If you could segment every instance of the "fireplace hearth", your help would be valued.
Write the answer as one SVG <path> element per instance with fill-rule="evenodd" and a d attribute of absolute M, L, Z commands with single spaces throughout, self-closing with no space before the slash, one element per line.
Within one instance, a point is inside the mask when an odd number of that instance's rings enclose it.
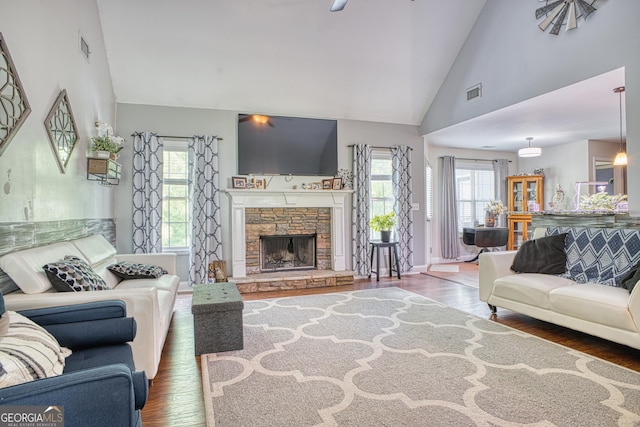
<path fill-rule="evenodd" d="M 316 268 L 316 234 L 307 234 L 305 235 L 278 235 L 260 236 L 260 272 L 266 272 L 292 270 L 307 270 Z"/>

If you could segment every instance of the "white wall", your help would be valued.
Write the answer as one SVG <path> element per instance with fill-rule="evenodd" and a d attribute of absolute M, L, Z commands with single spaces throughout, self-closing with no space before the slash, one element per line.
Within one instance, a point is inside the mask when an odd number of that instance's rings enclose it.
<path fill-rule="evenodd" d="M 219 145 L 221 188 L 231 188 L 230 177 L 237 174 L 237 112 L 231 111 L 126 104 L 118 103 L 117 108 L 117 133 L 131 141 L 130 135 L 135 131 L 151 131 L 160 135 L 189 136 L 196 134 L 217 135 L 225 139 Z M 423 267 L 425 258 L 424 199 L 424 156 L 423 139 L 419 136 L 417 126 L 398 125 L 348 120 L 338 120 L 338 167 L 352 170 L 352 149 L 347 146 L 357 143 L 366 143 L 374 146 L 389 147 L 396 145 L 409 145 L 414 149 L 412 156 L 413 191 L 414 202 L 419 204 L 420 210 L 414 212 L 414 265 Z M 120 160 L 124 168 L 124 177 L 116 195 L 117 200 L 116 217 L 118 233 L 117 243 L 119 251 L 126 252 L 132 249 L 131 236 L 132 232 L 131 215 L 131 173 L 132 161 L 131 150 L 125 150 Z M 228 196 L 221 194 L 223 234 L 223 258 L 231 260 L 229 205 Z M 318 181 L 318 177 L 296 177 L 288 183 L 283 176 L 267 177 L 269 188 L 291 188 L 304 182 Z M 186 255 L 179 257 L 179 273 L 182 280 L 187 280 L 188 262 Z M 351 228 L 347 227 L 348 252 L 347 257 L 349 269 L 351 257 L 350 236 Z M 345 221 L 350 224 L 350 209 L 347 208 Z"/>
<path fill-rule="evenodd" d="M 627 132 L 629 161 L 630 165 L 640 161 L 640 121 L 634 119 L 640 116 L 640 28 L 637 21 L 640 14 L 640 2 L 636 0 L 596 1 L 597 10 L 580 28 L 554 36 L 544 33 L 538 28 L 534 13 L 538 2 L 503 0 L 488 0 L 465 44 L 420 127 L 422 135 L 581 81 L 621 67 L 625 67 Z M 631 214 L 640 215 L 640 186 L 633 183 L 640 182 L 640 168 L 629 167 L 629 195 Z M 483 98 L 477 102 L 466 103 L 465 90 L 481 81 L 483 88 Z"/>
<path fill-rule="evenodd" d="M 560 184 L 566 196 L 569 200 L 567 206 L 568 210 L 573 208 L 573 198 L 575 194 L 574 188 L 577 181 L 589 181 L 591 163 L 589 158 L 588 141 L 578 141 L 570 143 L 549 147 L 544 147 L 541 156 L 530 158 L 520 158 L 519 163 L 522 170 L 518 172 L 532 173 L 534 168 L 544 168 L 545 179 L 544 180 L 544 207 L 540 209 L 549 209 L 548 203 L 552 200 L 555 191 L 556 184 Z"/>
<path fill-rule="evenodd" d="M 86 179 L 86 154 L 90 137 L 94 135 L 94 121 L 98 119 L 113 123 L 115 118 L 115 104 L 102 36 L 96 3 L 83 0 L 60 0 L 53 2 L 0 0 L 0 27 L 32 109 L 31 113 L 0 158 L 0 222 L 10 222 L 86 218 L 110 218 L 114 217 L 113 202 L 113 191 Z M 80 140 L 71 157 L 66 173 L 60 172 L 43 123 L 57 97 L 62 89 L 66 89 L 79 131 Z M 80 31 L 90 45 L 92 53 L 89 63 L 78 51 L 78 35 Z"/>
<path fill-rule="evenodd" d="M 613 159 L 619 147 L 618 142 L 591 140 L 583 140 L 550 147 L 544 147 L 541 156 L 532 158 L 523 158 L 519 159 L 520 168 L 517 173 L 532 173 L 535 168 L 544 168 L 545 179 L 544 184 L 544 209 L 549 209 L 548 203 L 552 200 L 557 183 L 561 186 L 568 200 L 567 209 L 573 209 L 576 194 L 575 183 L 579 181 L 593 181 L 593 158 L 597 157 Z M 595 188 L 584 187 L 580 193 L 584 195 L 590 190 L 594 192 Z"/>

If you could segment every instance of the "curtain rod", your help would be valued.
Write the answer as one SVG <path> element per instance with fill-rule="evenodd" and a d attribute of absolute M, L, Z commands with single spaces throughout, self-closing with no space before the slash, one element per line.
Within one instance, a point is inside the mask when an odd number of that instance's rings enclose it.
<path fill-rule="evenodd" d="M 387 149 L 391 150 L 392 149 L 396 147 L 391 147 L 373 146 L 369 146 L 373 149 Z M 346 146 L 350 148 L 355 146 L 355 144 L 351 144 L 351 145 Z M 408 147 L 409 149 L 413 151 L 413 149 L 412 147 Z"/>
<path fill-rule="evenodd" d="M 160 138 L 177 139 L 188 139 L 186 140 L 193 138 L 193 136 L 176 136 L 162 135 L 158 135 L 156 136 Z M 214 136 L 216 138 L 220 141 L 224 140 L 223 139 L 222 137 Z M 134 133 L 130 135 L 133 136 L 131 137 L 136 136 L 136 133 Z"/>
<path fill-rule="evenodd" d="M 493 162 L 498 160 L 496 159 L 479 159 L 465 158 L 455 157 L 454 155 L 454 159 L 458 160 L 462 160 L 480 162 Z M 445 156 L 440 156 L 439 159 L 443 159 L 444 157 Z M 509 164 L 510 163 L 513 161 L 509 160 Z"/>

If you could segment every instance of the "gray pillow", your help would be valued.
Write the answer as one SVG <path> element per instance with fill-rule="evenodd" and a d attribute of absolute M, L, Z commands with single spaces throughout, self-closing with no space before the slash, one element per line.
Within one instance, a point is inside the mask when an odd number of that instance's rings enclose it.
<path fill-rule="evenodd" d="M 109 290 L 109 288 L 102 278 L 83 260 L 74 256 L 65 256 L 64 261 L 49 263 L 43 266 L 45 272 L 54 289 L 60 292 L 80 292 L 104 290 Z"/>
<path fill-rule="evenodd" d="M 524 242 L 518 250 L 515 256 L 511 270 L 520 273 L 532 273 L 551 274 L 555 275 L 564 273 L 566 270 L 566 264 L 565 239 L 568 234 L 564 233 L 544 237 Z"/>
<path fill-rule="evenodd" d="M 107 268 L 118 277 L 124 280 L 130 279 L 153 278 L 157 278 L 168 272 L 161 267 L 154 265 L 127 262 L 123 261 L 109 266 Z"/>
<path fill-rule="evenodd" d="M 640 263 L 638 263 L 622 278 L 620 283 L 620 287 L 626 289 L 631 293 L 639 280 L 640 280 Z"/>

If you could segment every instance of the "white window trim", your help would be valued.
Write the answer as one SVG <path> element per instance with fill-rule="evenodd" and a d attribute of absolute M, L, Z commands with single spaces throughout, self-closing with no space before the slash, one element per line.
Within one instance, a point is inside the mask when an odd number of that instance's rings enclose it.
<path fill-rule="evenodd" d="M 483 161 L 463 160 L 456 160 L 455 170 L 462 169 L 467 170 L 494 171 L 491 163 Z M 461 229 L 464 227 L 461 223 L 459 226 Z M 458 204 L 461 199 L 458 196 Z M 462 230 L 458 231 L 462 236 Z M 494 189 L 494 197 L 495 199 L 495 186 Z M 473 200 L 479 200 L 478 198 Z"/>
<path fill-rule="evenodd" d="M 188 152 L 188 142 L 179 140 L 163 140 L 163 150 L 172 151 L 179 151 Z M 177 246 L 163 247 L 163 252 L 174 253 L 177 255 L 184 255 L 190 253 L 190 241 L 187 246 Z M 187 229 L 189 230 L 191 224 L 191 213 L 188 211 Z M 190 192 L 189 183 L 187 178 L 187 190 L 189 194 Z M 168 181 L 170 182 L 171 180 L 165 180 L 163 175 L 163 184 Z M 184 182 L 184 180 L 174 180 L 180 183 Z M 188 206 L 190 207 L 189 199 L 188 201 Z M 188 200 L 190 195 L 187 195 Z"/>
<path fill-rule="evenodd" d="M 382 160 L 386 160 L 392 162 L 393 160 L 391 152 L 389 150 L 381 149 L 374 149 L 372 152 L 372 159 Z M 375 181 L 393 181 L 392 170 L 390 175 L 375 175 L 371 171 L 371 184 Z M 372 230 L 370 230 L 370 238 L 372 239 L 379 238 L 379 232 L 375 232 Z M 393 205 L 394 201 L 392 196 L 391 204 L 393 212 Z M 370 195 L 370 201 L 373 202 L 374 198 Z M 378 180 L 374 180 L 374 177 L 382 178 Z M 374 213 L 370 212 L 370 217 Z"/>
<path fill-rule="evenodd" d="M 425 218 L 427 222 L 431 221 L 433 218 L 433 170 L 431 165 L 429 161 L 425 159 Z"/>

